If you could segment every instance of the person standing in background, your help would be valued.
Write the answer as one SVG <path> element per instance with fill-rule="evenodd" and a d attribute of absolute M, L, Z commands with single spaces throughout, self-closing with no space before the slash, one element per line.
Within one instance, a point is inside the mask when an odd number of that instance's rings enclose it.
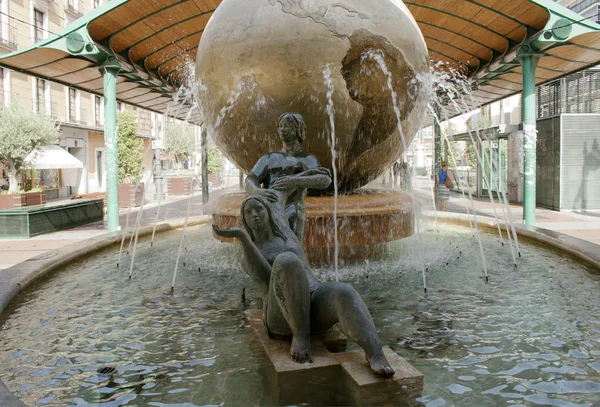
<path fill-rule="evenodd" d="M 437 171 L 437 177 L 438 197 L 437 195 L 438 210 L 445 211 L 447 210 L 447 201 L 449 200 L 450 190 L 453 186 L 451 175 L 450 171 L 448 170 L 446 161 L 442 160 L 441 164 L 441 168 Z"/>

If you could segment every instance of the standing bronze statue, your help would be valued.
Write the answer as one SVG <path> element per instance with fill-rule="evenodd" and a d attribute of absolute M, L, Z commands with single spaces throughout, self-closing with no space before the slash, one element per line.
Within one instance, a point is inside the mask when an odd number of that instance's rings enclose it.
<path fill-rule="evenodd" d="M 298 149 L 268 154 L 259 161 L 263 183 L 271 188 L 264 189 L 255 188 L 259 193 L 251 195 L 243 201 L 241 208 L 241 218 L 244 228 L 221 229 L 213 224 L 214 232 L 220 237 L 240 239 L 244 255 L 242 263 L 243 270 L 260 284 L 262 290 L 264 326 L 268 334 L 273 337 L 292 338 L 290 353 L 292 359 L 300 363 L 312 361 L 309 336 L 329 331 L 337 322 L 346 336 L 361 346 L 374 373 L 386 377 L 394 376 L 394 372 L 384 355 L 373 320 L 366 306 L 354 288 L 350 284 L 335 282 L 321 283 L 313 274 L 301 242 L 302 231 L 296 222 L 289 222 L 290 205 L 302 204 L 306 190 L 316 184 L 325 189 L 331 181 L 328 169 L 320 168 L 315 158 L 299 149 L 301 116 L 286 114 L 279 119 L 279 132 L 285 147 L 294 146 Z M 313 168 L 307 169 L 307 160 Z"/>
<path fill-rule="evenodd" d="M 262 196 L 270 202 L 277 201 L 276 189 L 288 189 L 293 186 L 294 190 L 285 204 L 287 216 L 290 227 L 301 242 L 303 241 L 305 218 L 305 208 L 304 199 L 306 195 L 307 189 L 325 189 L 331 184 L 331 177 L 329 171 L 324 168 L 310 175 L 299 175 L 302 171 L 320 168 L 320 164 L 315 156 L 302 150 L 300 146 L 306 136 L 306 125 L 302 116 L 296 113 L 283 113 L 277 123 L 278 134 L 283 144 L 283 149 L 269 153 L 260 158 L 248 175 L 246 180 L 245 189 L 248 194 Z"/>

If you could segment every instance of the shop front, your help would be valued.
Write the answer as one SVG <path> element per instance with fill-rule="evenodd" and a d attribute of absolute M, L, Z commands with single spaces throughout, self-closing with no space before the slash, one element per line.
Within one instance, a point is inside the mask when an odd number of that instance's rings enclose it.
<path fill-rule="evenodd" d="M 51 145 L 42 147 L 27 157 L 25 161 L 25 168 L 22 172 L 22 189 L 27 191 L 32 190 L 40 190 L 44 192 L 47 201 L 69 198 L 60 196 L 61 188 L 65 186 L 76 186 L 80 173 L 84 167 L 83 163 L 61 147 L 56 145 Z"/>

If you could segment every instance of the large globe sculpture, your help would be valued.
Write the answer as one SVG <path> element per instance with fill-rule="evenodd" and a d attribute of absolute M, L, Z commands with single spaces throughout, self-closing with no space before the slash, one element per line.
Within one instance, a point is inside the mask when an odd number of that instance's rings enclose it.
<path fill-rule="evenodd" d="M 301 148 L 315 155 L 323 166 L 333 168 L 332 157 L 335 153 L 340 191 L 349 192 L 377 177 L 397 159 L 415 135 L 425 110 L 429 93 L 427 88 L 428 60 L 426 44 L 414 19 L 401 0 L 346 0 L 342 3 L 337 0 L 224 0 L 215 12 L 205 30 L 197 54 L 196 79 L 200 82 L 199 101 L 203 117 L 218 146 L 232 162 L 245 171 L 249 171 L 264 153 L 282 148 L 276 132 L 276 120 L 283 112 L 296 112 L 303 115 L 307 124 L 307 137 Z M 335 131 L 333 141 L 328 105 L 333 106 Z"/>

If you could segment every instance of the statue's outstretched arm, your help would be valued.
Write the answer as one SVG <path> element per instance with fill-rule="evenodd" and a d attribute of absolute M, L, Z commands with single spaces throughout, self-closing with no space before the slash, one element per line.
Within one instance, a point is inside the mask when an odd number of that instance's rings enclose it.
<path fill-rule="evenodd" d="M 263 284 L 269 285 L 271 273 L 271 266 L 254 243 L 247 232 L 241 228 L 228 228 L 222 229 L 213 224 L 213 230 L 218 236 L 228 238 L 237 238 L 240 242 L 244 253 L 245 263 L 244 271 L 254 279 Z"/>

